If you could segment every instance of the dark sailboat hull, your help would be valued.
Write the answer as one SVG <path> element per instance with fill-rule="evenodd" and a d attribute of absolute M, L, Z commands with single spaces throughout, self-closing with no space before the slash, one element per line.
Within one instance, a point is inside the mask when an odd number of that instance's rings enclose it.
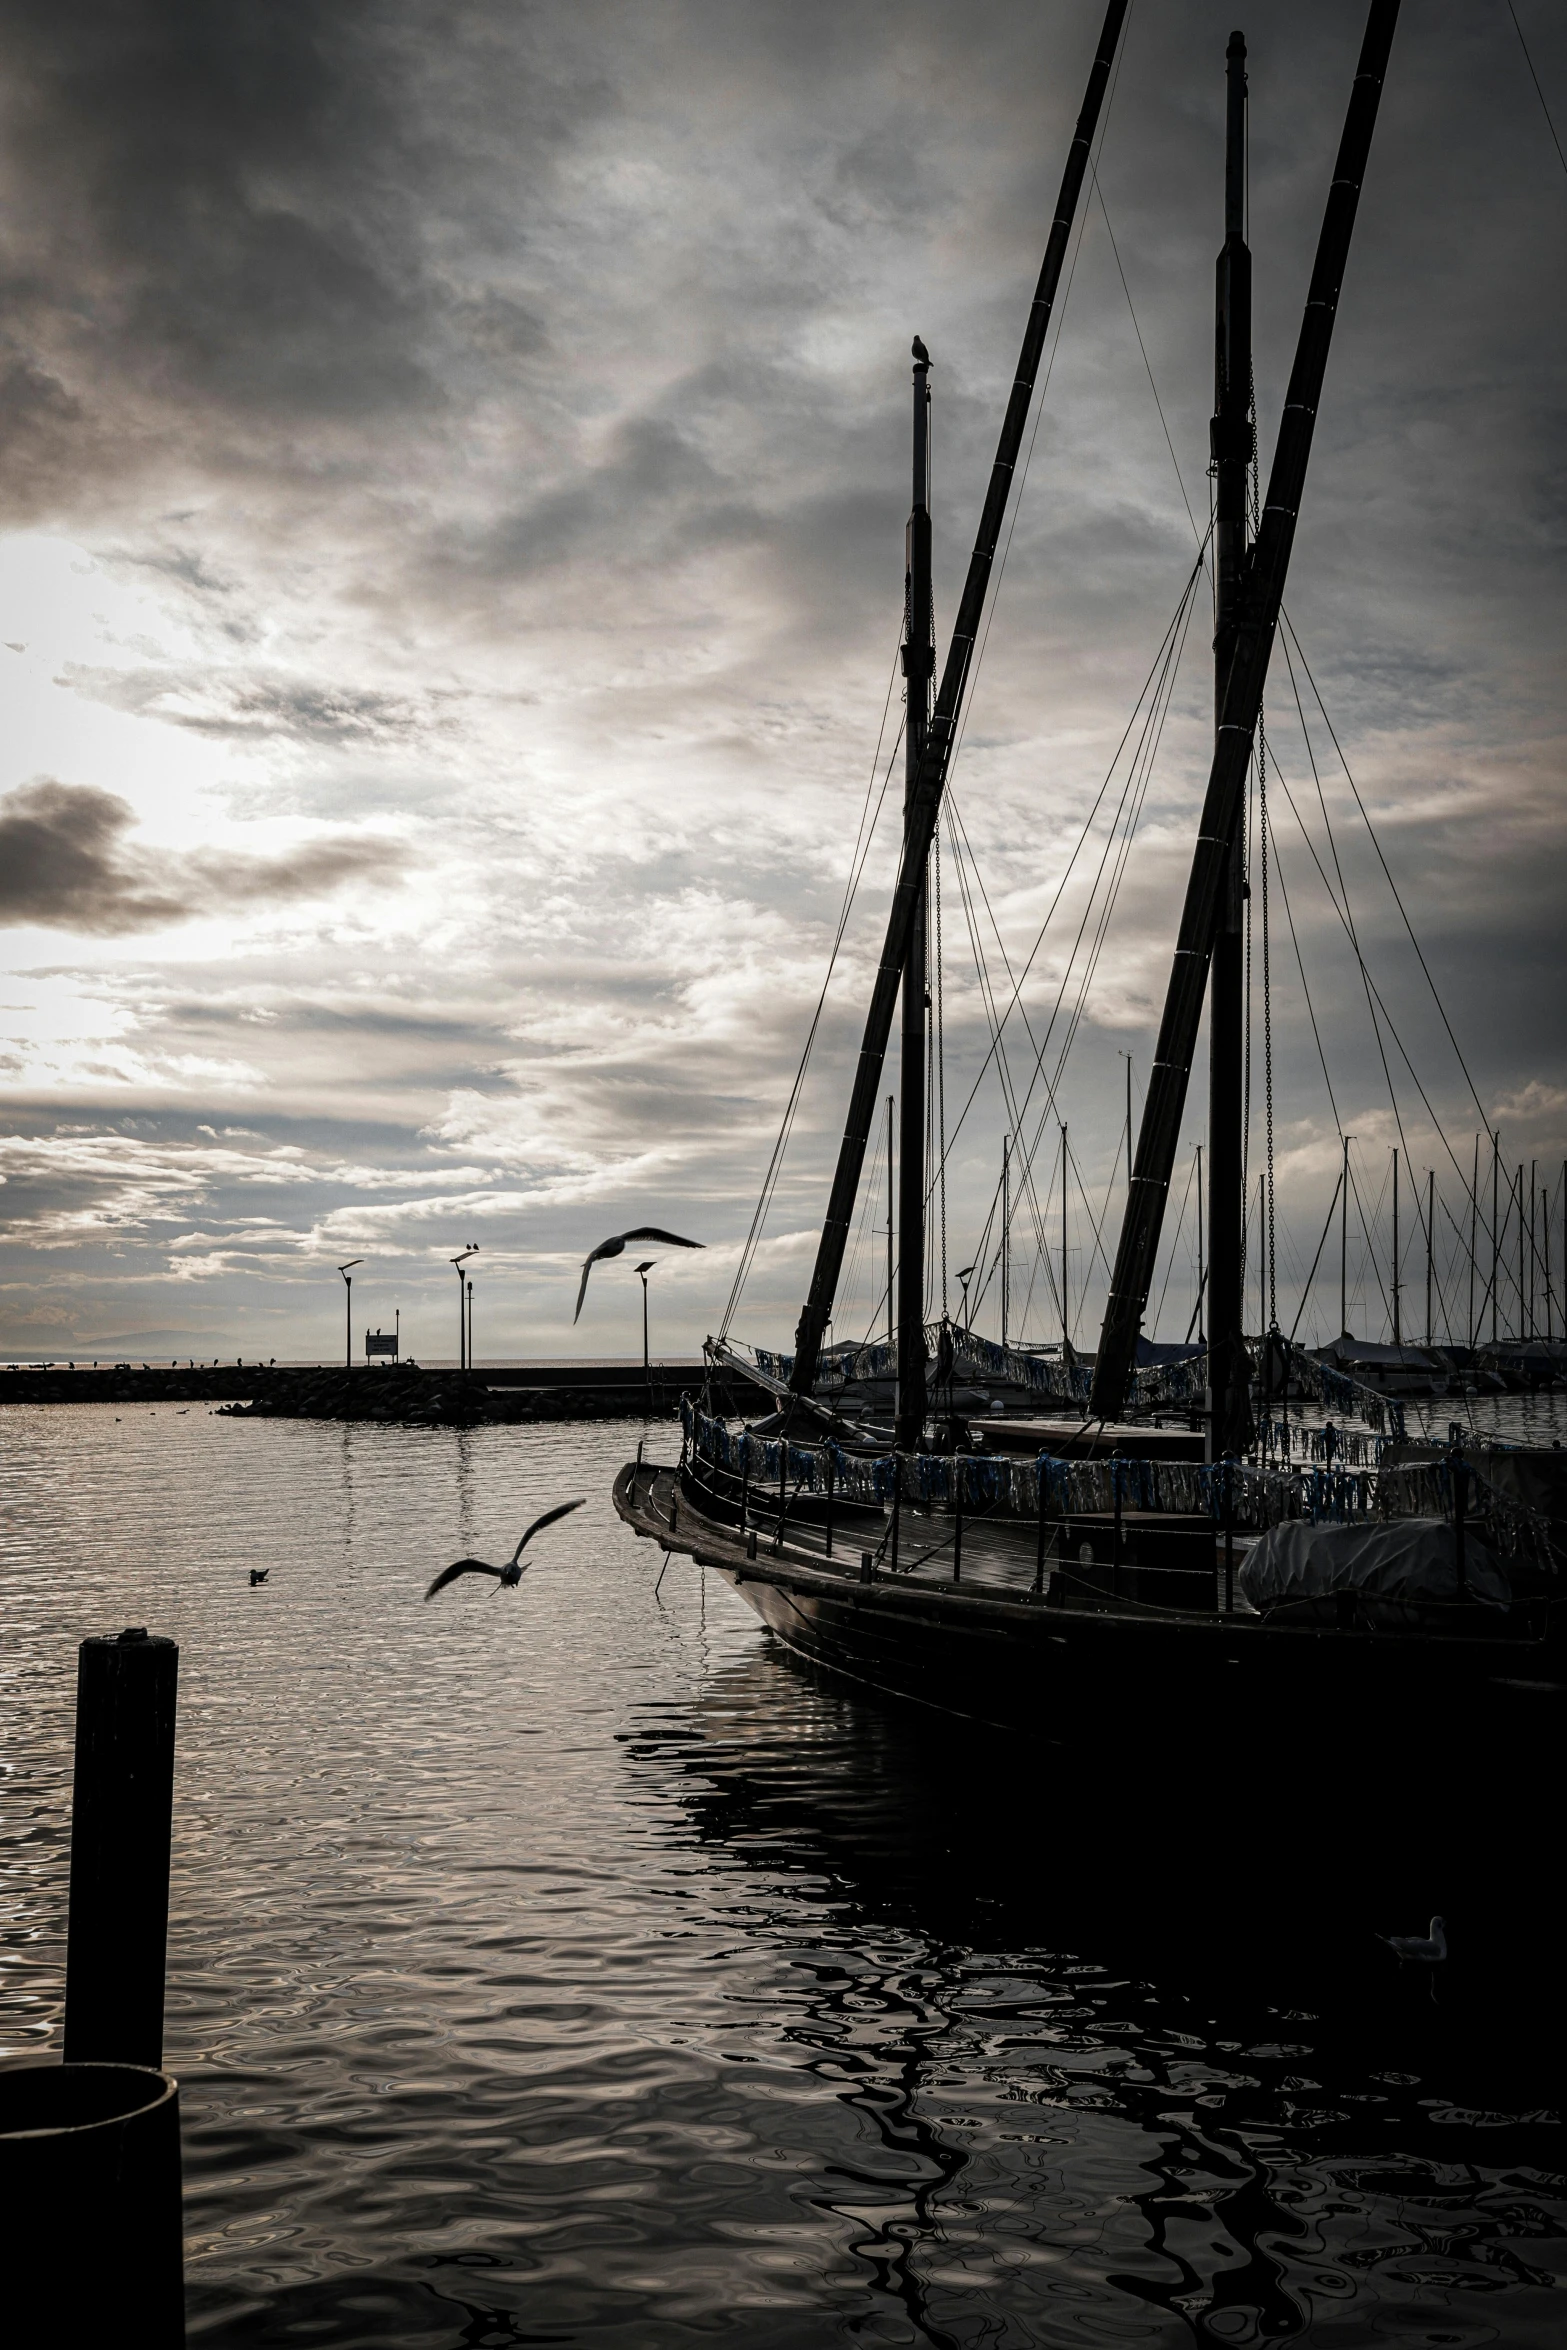
<path fill-rule="evenodd" d="M 1139 1736 L 1251 1738 L 1261 1754 L 1292 1756 L 1301 1769 L 1324 1750 L 1373 1752 L 1440 1740 L 1446 1754 L 1472 1747 L 1476 1767 L 1495 1770 L 1500 1745 L 1555 1745 L 1567 1714 L 1567 1649 L 1558 1630 L 1498 1621 L 1494 1631 L 1429 1633 L 1277 1624 L 1253 1615 L 1161 1609 L 1102 1601 L 1058 1607 L 1031 1595 L 881 1575 L 865 1583 L 854 1563 L 765 1546 L 752 1558 L 738 1529 L 706 1517 L 678 1471 L 637 1463 L 622 1470 L 613 1492 L 618 1513 L 637 1533 L 719 1571 L 778 1639 L 811 1663 L 888 1698 L 984 1725 L 1076 1746 Z"/>

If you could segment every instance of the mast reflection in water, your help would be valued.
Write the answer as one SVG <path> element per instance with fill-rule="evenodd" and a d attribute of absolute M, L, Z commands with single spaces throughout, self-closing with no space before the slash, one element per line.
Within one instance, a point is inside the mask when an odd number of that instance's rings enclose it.
<path fill-rule="evenodd" d="M 606 1498 L 637 1428 L 406 1430 L 59 1408 L 6 1414 L 13 1480 L 0 1523 L 9 1681 L 0 2038 L 7 2053 L 57 2050 L 75 1643 L 87 1630 L 148 1621 L 183 1648 L 168 2054 L 183 2083 L 193 2341 L 388 2346 L 544 2342 L 665 2350 L 703 2340 L 799 2350 L 829 2342 L 1024 2345 L 1264 2342 L 1555 2345 L 1567 2259 L 1552 1946 L 1541 1940 L 1558 1863 L 1553 1778 L 1464 1789 L 1441 1783 L 1441 1735 L 1377 1786 L 1332 1784 L 1332 1723 L 1267 1753 L 1235 1752 L 1217 1719 L 1139 1759 L 1128 1723 L 1103 1742 L 1118 1766 L 879 1705 L 793 1666 L 734 1596 L 687 1563 L 632 1540 Z M 431 1567 L 583 1491 L 517 1594 L 421 1598 Z M 1437 1983 L 1398 1967 L 1371 1932 L 1419 1925 L 1445 1913 L 1454 1955 Z"/>

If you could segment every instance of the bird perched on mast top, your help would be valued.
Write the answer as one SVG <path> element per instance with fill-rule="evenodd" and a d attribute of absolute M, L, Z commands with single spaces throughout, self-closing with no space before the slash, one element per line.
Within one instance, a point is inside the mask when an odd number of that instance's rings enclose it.
<path fill-rule="evenodd" d="M 921 338 L 916 334 L 913 339 L 912 346 L 912 355 L 916 363 L 922 366 L 927 366 L 931 364 L 928 351 Z"/>
<path fill-rule="evenodd" d="M 592 1265 L 596 1262 L 620 1256 L 631 1242 L 650 1241 L 683 1248 L 700 1248 L 706 1245 L 655 1227 L 639 1227 L 607 1239 L 596 1247 L 584 1261 L 573 1319 L 574 1325 L 580 1316 Z"/>

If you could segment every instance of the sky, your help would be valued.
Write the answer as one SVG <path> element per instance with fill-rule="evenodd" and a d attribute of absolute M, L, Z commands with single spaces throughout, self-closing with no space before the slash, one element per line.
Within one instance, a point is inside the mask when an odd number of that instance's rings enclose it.
<path fill-rule="evenodd" d="M 1097 6 L 681 0 L 420 6 L 6 0 L 0 59 L 0 1357 L 330 1359 L 345 1343 L 341 1263 L 356 1257 L 353 1316 L 431 1361 L 455 1353 L 453 1254 L 473 1242 L 478 1359 L 640 1351 L 639 1251 L 599 1267 L 573 1326 L 579 1260 L 604 1236 L 647 1221 L 705 1244 L 650 1254 L 653 1351 L 690 1351 L 719 1326 L 831 951 L 868 789 L 895 755 L 912 333 L 931 348 L 937 624 L 944 645 L 1100 16 Z M 1348 1263 L 1351 1326 L 1377 1337 L 1389 1321 L 1391 1151 L 1403 1161 L 1402 1273 L 1424 1318 L 1424 1245 L 1407 1196 L 1436 1170 L 1438 1315 L 1460 1320 L 1473 1137 L 1484 1123 L 1549 1207 L 1556 1327 L 1563 1301 L 1567 668 L 1562 661 L 1567 177 L 1505 0 L 1405 0 L 1345 282 L 1286 602 L 1311 679 L 1271 675 L 1270 972 L 1279 1319 L 1295 1317 L 1349 1132 L 1356 1180 Z M 1047 1340 L 1059 1327 L 1060 1119 L 1069 1125 L 1066 1281 L 1074 1340 L 1092 1345 L 1119 1221 L 1127 1065 L 1145 1083 L 1212 737 L 1209 615 L 1200 581 L 1091 984 L 1071 950 L 1132 751 L 1118 754 L 1207 528 L 1214 255 L 1221 240 L 1224 49 L 1236 14 L 1199 0 L 1133 0 L 952 788 L 972 868 L 943 850 L 947 1303 L 986 1232 L 1005 1128 L 964 895 L 1000 1009 L 1058 899 L 1005 1034 L 1017 1105 L 1073 1027 L 1060 1084 L 1020 1112 L 1010 1331 Z M 1246 11 L 1259 437 L 1269 456 L 1364 15 L 1345 0 Z M 732 1331 L 786 1346 L 804 1294 L 895 861 L 896 776 L 862 869 L 779 1183 Z M 1158 1336 L 1182 1336 L 1194 1296 L 1192 1149 L 1205 1123 L 1205 1059 L 1194 1077 L 1156 1290 Z M 835 1330 L 862 1336 L 883 1314 L 885 1177 L 869 1175 Z M 1567 19 L 1540 0 L 1515 0 L 1545 103 L 1567 136 Z M 1266 1158 L 1260 880 L 1253 831 L 1253 1183 Z M 1339 1327 L 1336 1237 L 1299 1329 Z M 1000 1280 L 980 1274 L 975 1322 L 995 1331 Z"/>

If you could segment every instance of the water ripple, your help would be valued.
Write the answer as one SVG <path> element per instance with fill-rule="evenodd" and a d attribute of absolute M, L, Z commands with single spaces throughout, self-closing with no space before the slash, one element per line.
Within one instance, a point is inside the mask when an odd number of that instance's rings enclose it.
<path fill-rule="evenodd" d="M 614 1521 L 607 1489 L 638 1428 L 418 1431 L 80 1407 L 5 1412 L 9 1488 L 0 1530 L 7 1733 L 0 1821 L 0 2048 L 18 2055 L 59 2045 L 75 1643 L 138 1621 L 182 1644 L 167 2056 L 184 2084 L 192 2340 L 240 2345 L 691 2344 L 1165 2345 L 1557 2343 L 1567 2254 L 1555 1981 L 1527 1958 L 1555 1874 L 1554 1792 L 1336 1786 L 1329 1723 L 1282 1723 L 1273 1755 L 1228 1754 L 1221 1724 L 1194 1722 L 1183 1752 L 1059 1758 L 869 1704 L 804 1672 L 765 1640 L 740 1602 L 683 1561 L 667 1572 Z M 461 1587 L 424 1606 L 431 1568 L 467 1548 L 493 1557 L 530 1513 L 579 1491 L 590 1506 L 550 1532 L 516 1594 Z M 1456 1954 L 1439 1992 L 1385 1964 L 1370 1927 L 1415 1922 L 1445 1906 Z"/>

